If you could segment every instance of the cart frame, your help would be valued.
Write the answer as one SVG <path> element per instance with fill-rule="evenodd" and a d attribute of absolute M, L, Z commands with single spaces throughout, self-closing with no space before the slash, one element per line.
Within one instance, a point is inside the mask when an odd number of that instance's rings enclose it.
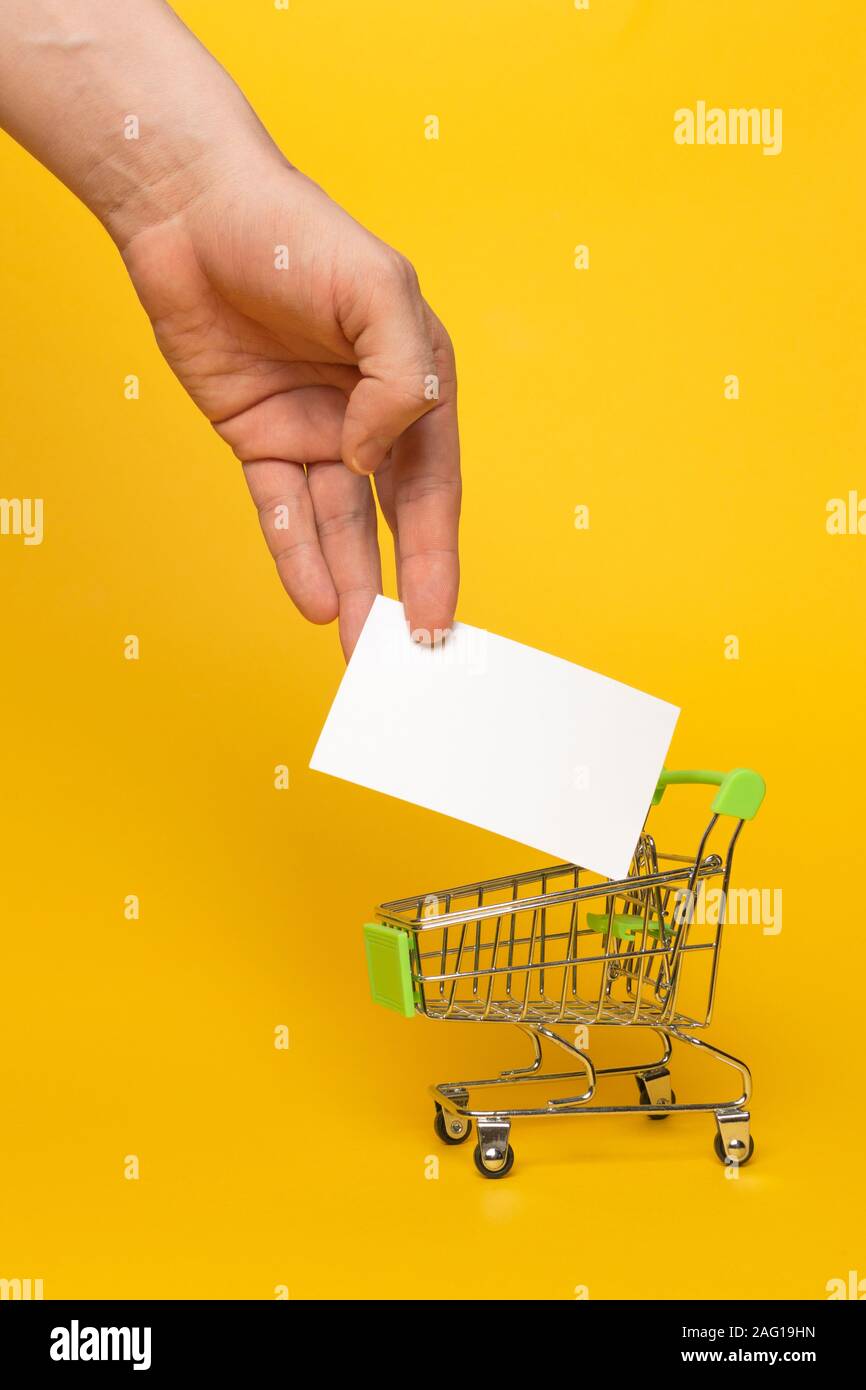
<path fill-rule="evenodd" d="M 439 1021 L 501 1022 L 516 1025 L 532 1044 L 532 1062 L 479 1079 L 431 1085 L 437 1136 L 448 1145 L 464 1143 L 476 1125 L 475 1167 L 487 1178 L 505 1177 L 515 1161 L 510 1139 L 512 1120 L 545 1116 L 643 1114 L 656 1121 L 677 1113 L 714 1113 L 716 1121 L 715 1154 L 727 1166 L 741 1167 L 755 1152 L 750 1130 L 751 1075 L 746 1063 L 693 1034 L 710 1023 L 715 1002 L 722 937 L 734 851 L 745 821 L 754 818 L 766 790 L 759 774 L 740 768 L 728 773 L 686 770 L 662 772 L 652 804 L 657 805 L 669 784 L 707 784 L 719 787 L 695 855 L 662 854 L 644 825 L 628 877 L 611 881 L 564 864 L 382 904 L 365 930 L 372 994 L 376 1001 L 409 1017 L 416 1012 Z M 739 1074 L 740 1094 L 734 1099 L 677 1103 L 668 1067 L 675 1042 L 691 1045 Z M 634 1027 L 653 1032 L 663 1045 L 660 1058 L 599 1068 L 588 1053 L 590 1027 Z M 579 1090 L 532 1105 L 485 1108 L 471 1102 L 473 1093 L 487 1089 L 575 1081 Z M 636 1104 L 594 1104 L 600 1080 L 634 1075 L 639 1093 Z M 681 985 L 700 960 L 705 966 L 699 1008 L 679 1008 Z M 711 882 L 722 883 L 717 919 L 699 923 L 700 892 Z M 721 816 L 735 820 L 723 855 L 706 851 Z M 567 1070 L 543 1070 L 545 1044 L 564 1050 L 573 1065 Z M 578 987 L 591 967 L 599 982 L 591 992 Z M 572 1042 L 553 1029 L 572 1026 L 581 1036 Z M 587 954 L 581 950 L 588 937 L 600 943 Z M 569 878 L 568 887 L 550 887 Z M 604 903 L 603 914 L 589 911 Z"/>

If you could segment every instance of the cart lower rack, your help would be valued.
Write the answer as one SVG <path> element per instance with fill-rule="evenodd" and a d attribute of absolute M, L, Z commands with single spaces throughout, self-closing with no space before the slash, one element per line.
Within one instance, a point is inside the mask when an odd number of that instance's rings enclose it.
<path fill-rule="evenodd" d="M 382 904 L 364 930 L 373 1000 L 406 1016 L 418 1013 L 438 1021 L 515 1024 L 532 1043 L 532 1061 L 489 1078 L 433 1085 L 436 1135 L 447 1145 L 462 1144 L 476 1126 L 475 1164 L 484 1177 L 503 1178 L 514 1164 L 510 1132 L 513 1119 L 558 1115 L 644 1113 L 656 1121 L 683 1112 L 713 1112 L 716 1121 L 715 1152 L 725 1165 L 743 1165 L 755 1151 L 750 1129 L 751 1076 L 743 1062 L 693 1034 L 711 1023 L 733 854 L 744 823 L 754 817 L 764 797 L 764 779 L 747 768 L 727 772 L 664 770 L 652 802 L 655 807 L 670 784 L 707 784 L 719 787 L 695 855 L 664 854 L 644 827 L 627 878 L 611 881 L 573 865 L 563 864 Z M 739 1093 L 734 1099 L 678 1104 L 668 1066 L 675 1041 L 696 1047 L 739 1074 Z M 589 1029 L 596 1026 L 642 1028 L 656 1035 L 659 1055 L 628 1065 L 596 1067 L 588 1052 Z M 496 1089 L 511 1098 L 516 1088 L 543 1084 L 569 1092 L 522 1106 L 510 1102 L 482 1109 L 475 1093 Z M 601 1082 L 633 1075 L 638 1092 L 635 1104 L 601 1104 L 595 1099 Z M 543 1047 L 549 1045 L 568 1054 L 568 1070 L 544 1070 Z M 715 852 L 710 848 L 721 816 L 732 829 Z"/>

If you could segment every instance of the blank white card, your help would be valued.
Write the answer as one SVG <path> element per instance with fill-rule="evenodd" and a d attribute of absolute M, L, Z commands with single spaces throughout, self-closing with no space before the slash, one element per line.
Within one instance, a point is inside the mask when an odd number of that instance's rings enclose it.
<path fill-rule="evenodd" d="M 378 596 L 345 672 L 309 767 L 495 832 L 562 860 L 582 865 L 614 879 L 626 875 L 680 711 L 673 705 L 567 661 L 466 624 L 456 624 L 442 645 L 433 648 L 410 642 L 401 604 Z"/>

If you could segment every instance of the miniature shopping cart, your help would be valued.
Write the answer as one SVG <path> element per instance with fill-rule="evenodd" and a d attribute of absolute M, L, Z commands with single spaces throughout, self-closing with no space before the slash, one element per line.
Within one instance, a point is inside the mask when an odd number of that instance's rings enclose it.
<path fill-rule="evenodd" d="M 558 1115 L 646 1114 L 655 1121 L 674 1113 L 713 1112 L 716 1120 L 715 1154 L 726 1165 L 744 1165 L 754 1153 L 748 1109 L 752 1082 L 747 1065 L 693 1034 L 711 1022 L 733 855 L 744 822 L 754 817 L 765 795 L 764 780 L 754 771 L 738 768 L 726 774 L 709 771 L 662 771 L 652 803 L 657 805 L 669 785 L 698 783 L 718 786 L 711 815 L 693 856 L 661 853 L 644 825 L 627 878 L 611 881 L 568 863 L 383 904 L 364 929 L 373 1000 L 406 1016 L 418 1013 L 435 1020 L 515 1024 L 530 1038 L 533 1061 L 483 1080 L 447 1082 L 432 1087 L 436 1134 L 447 1145 L 464 1143 L 476 1123 L 475 1165 L 485 1177 L 502 1178 L 513 1168 L 512 1119 Z M 742 1093 L 734 1100 L 678 1104 L 668 1068 L 674 1041 L 692 1045 L 739 1073 Z M 598 1068 L 588 1053 L 589 1029 L 595 1026 L 644 1028 L 656 1033 L 663 1051 L 654 1061 Z M 593 1104 L 602 1079 L 633 1075 L 639 1092 L 635 1104 Z M 512 1101 L 513 1087 L 544 1084 L 568 1092 L 519 1109 Z M 542 1043 L 551 1044 L 569 1054 L 570 1070 L 543 1071 Z M 482 1109 L 470 1099 L 483 1090 L 502 1092 L 504 1104 Z"/>

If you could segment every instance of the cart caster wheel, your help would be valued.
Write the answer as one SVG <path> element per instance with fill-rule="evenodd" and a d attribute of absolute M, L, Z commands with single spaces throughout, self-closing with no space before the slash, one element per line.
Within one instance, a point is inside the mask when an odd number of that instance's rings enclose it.
<path fill-rule="evenodd" d="M 644 1106 L 651 1104 L 650 1098 L 644 1084 L 640 1078 L 638 1078 L 639 1100 L 641 1105 Z M 652 1113 L 646 1117 L 652 1121 L 664 1121 L 670 1118 L 669 1114 L 657 1113 Z M 669 1099 L 663 1103 L 671 1105 L 676 1104 L 676 1093 L 671 1089 Z"/>
<path fill-rule="evenodd" d="M 508 1144 L 505 1160 L 501 1168 L 492 1170 L 486 1166 L 482 1156 L 480 1144 L 476 1144 L 473 1154 L 476 1168 L 481 1175 L 489 1179 L 500 1179 L 508 1175 L 514 1164 L 514 1149 Z"/>
<path fill-rule="evenodd" d="M 471 1120 L 464 1119 L 452 1113 L 446 1115 L 442 1109 L 437 1107 L 434 1122 L 434 1130 L 438 1138 L 444 1143 L 451 1146 L 462 1144 L 470 1137 L 472 1126 Z"/>
<path fill-rule="evenodd" d="M 714 1150 L 717 1157 L 726 1167 L 731 1166 L 742 1167 L 752 1159 L 755 1149 L 754 1139 L 750 1136 L 747 1150 L 742 1158 L 737 1159 L 726 1153 L 720 1133 L 716 1133 L 714 1140 Z"/>

